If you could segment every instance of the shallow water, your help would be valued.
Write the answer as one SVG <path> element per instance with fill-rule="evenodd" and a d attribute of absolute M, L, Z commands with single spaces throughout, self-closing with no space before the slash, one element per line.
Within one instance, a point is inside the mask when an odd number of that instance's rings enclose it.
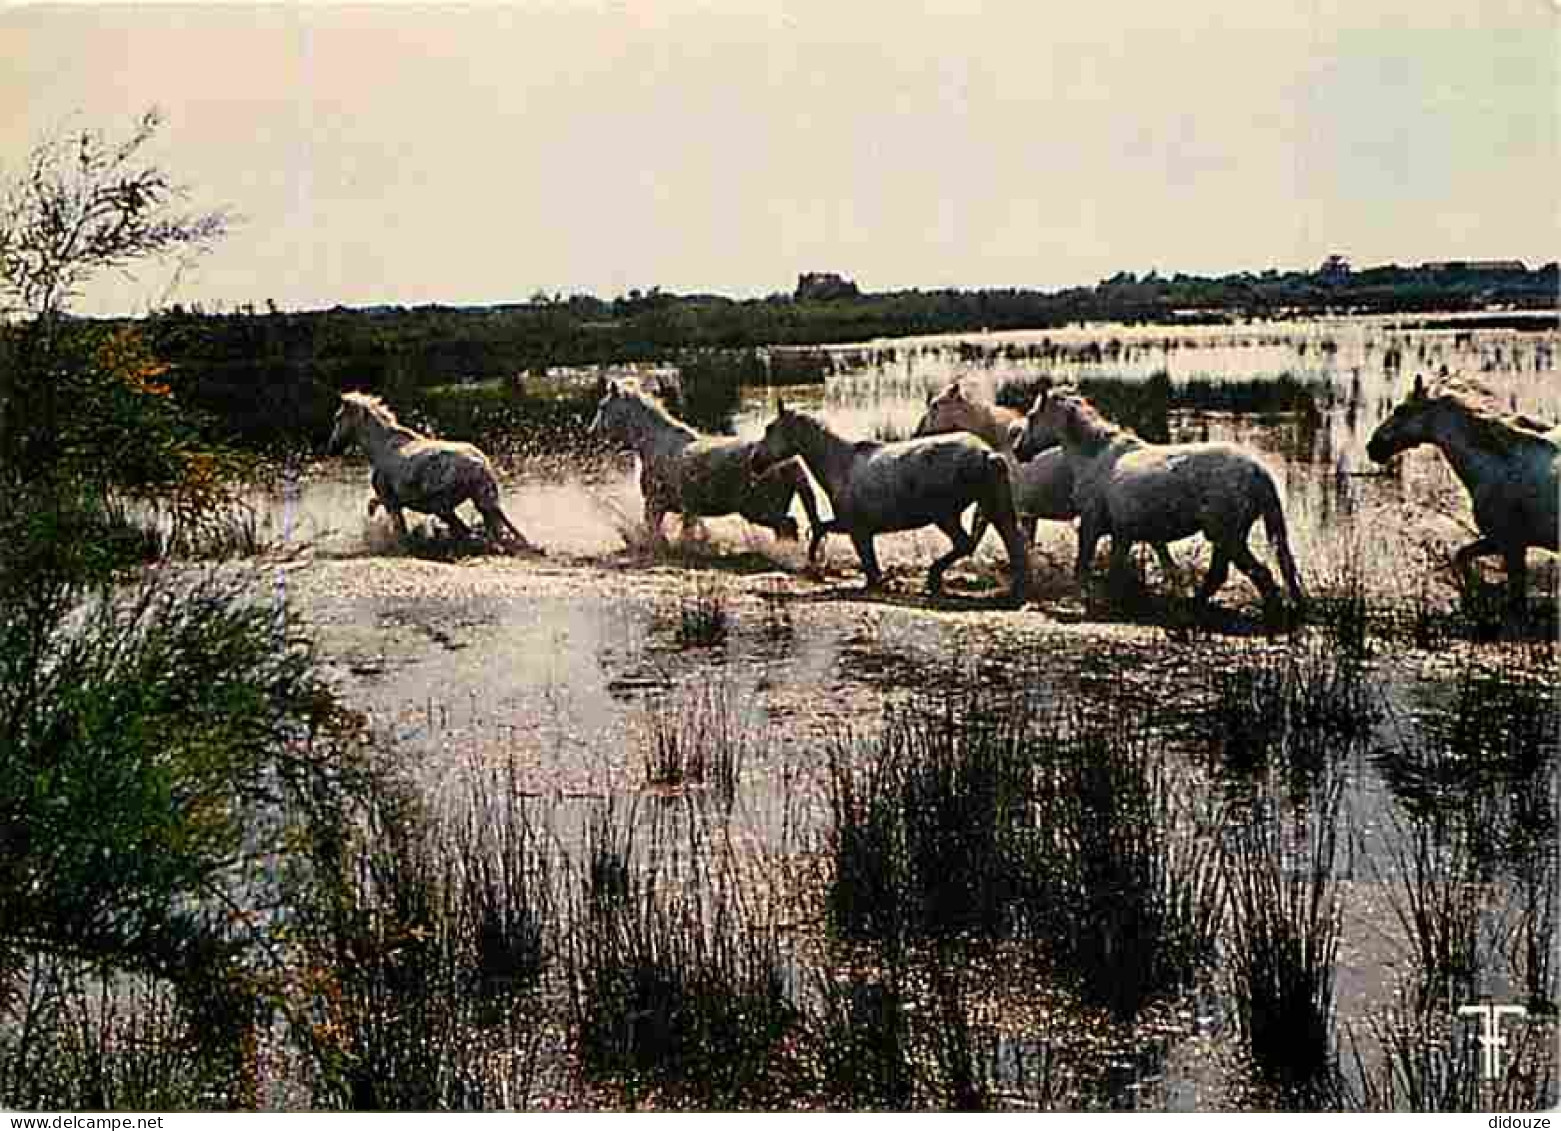
<path fill-rule="evenodd" d="M 1015 613 L 910 598 L 942 537 L 929 531 L 881 540 L 896 597 L 860 600 L 857 564 L 843 540 L 833 542 L 824 578 L 801 578 L 802 552 L 732 518 L 708 521 L 706 541 L 683 553 L 649 557 L 639 545 L 640 500 L 632 458 L 607 452 L 586 467 L 519 464 L 503 468 L 505 510 L 548 558 L 420 561 L 393 544 L 385 517 L 367 518 L 368 468 L 351 459 L 311 468 L 297 494 L 263 492 L 253 499 L 264 527 L 311 552 L 285 579 L 287 602 L 314 629 L 338 686 L 435 796 L 450 796 L 472 767 L 503 760 L 518 767 L 523 790 L 555 805 L 561 841 L 574 844 L 586 810 L 604 797 L 645 795 L 647 736 L 658 710 L 677 709 L 712 687 L 723 689 L 751 740 L 731 810 L 734 835 L 757 855 L 818 852 L 827 831 L 827 755 L 849 735 L 872 736 L 887 707 L 935 684 L 954 663 L 1013 667 L 1037 697 L 1173 711 L 1179 696 L 1203 674 L 1250 658 L 1254 628 L 1177 643 L 1158 625 L 1098 621 L 1070 595 L 1071 526 L 1044 522 L 1036 554 L 1041 604 Z M 914 427 L 928 392 L 959 378 L 991 397 L 999 381 L 1040 376 L 1247 379 L 1294 374 L 1332 389 L 1320 427 L 1223 415 L 1174 417 L 1172 439 L 1235 438 L 1262 451 L 1280 476 L 1295 553 L 1311 591 L 1355 576 L 1375 598 L 1452 593 L 1440 563 L 1466 535 L 1467 501 L 1434 451 L 1411 453 L 1400 476 L 1366 476 L 1365 440 L 1416 372 L 1447 367 L 1484 380 L 1517 410 L 1561 420 L 1554 333 L 1404 331 L 1379 318 L 1252 327 L 1112 328 L 875 343 L 834 350 L 842 368 L 825 386 L 783 390 L 788 401 L 816 410 L 847 435 Z M 1347 929 L 1335 996 L 1344 1015 L 1358 1018 L 1391 1002 L 1409 945 L 1389 903 L 1398 861 L 1394 812 L 1430 786 L 1382 760 L 1421 715 L 1449 701 L 1449 669 L 1434 656 L 1378 650 L 1366 676 L 1389 711 L 1370 742 L 1340 762 L 1350 836 L 1335 868 L 1344 887 Z M 1188 1007 L 1197 1019 L 1160 1046 L 1122 1049 L 1107 1104 L 1181 1108 L 1215 1105 L 1220 1082 L 1201 1048 L 1233 1042 L 1231 1004 L 1218 993 Z M 690 647 L 677 638 L 680 610 L 701 594 L 725 608 L 729 628 L 717 644 Z M 983 601 L 995 593 L 1001 556 L 991 539 L 975 567 L 954 570 L 950 586 Z M 776 392 L 752 389 L 735 423 L 740 435 L 760 434 Z M 1512 995 L 1505 968 L 1489 965 L 1479 986 L 1495 1001 Z M 1251 607 L 1256 594 L 1237 579 L 1217 599 L 1227 608 Z M 1548 564 L 1530 581 L 1554 601 L 1556 570 Z M 1175 548 L 1179 563 L 1207 561 L 1205 552 L 1186 542 Z M 1208 781 L 1208 770 L 1187 758 L 1188 781 Z M 1554 672 L 1553 653 L 1537 656 L 1540 677 Z"/>

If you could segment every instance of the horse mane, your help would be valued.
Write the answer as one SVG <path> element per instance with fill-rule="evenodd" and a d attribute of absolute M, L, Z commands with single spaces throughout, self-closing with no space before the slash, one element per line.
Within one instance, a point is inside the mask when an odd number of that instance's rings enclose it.
<path fill-rule="evenodd" d="M 832 428 L 820 417 L 805 410 L 785 408 L 782 415 L 787 419 L 803 425 L 805 431 L 815 436 L 822 436 L 851 446 L 856 449 L 881 447 L 882 441 L 867 439 L 852 440 L 843 436 Z"/>
<path fill-rule="evenodd" d="M 643 389 L 637 382 L 627 382 L 619 381 L 618 386 L 618 396 L 635 401 L 651 416 L 654 421 L 668 428 L 682 431 L 697 436 L 699 432 L 690 425 L 674 416 L 657 397 Z"/>
<path fill-rule="evenodd" d="M 1473 437 L 1480 445 L 1503 453 L 1524 442 L 1538 440 L 1550 443 L 1546 435 L 1555 426 L 1524 414 L 1504 411 L 1490 390 L 1466 380 L 1448 380 L 1426 393 L 1428 400 L 1449 403 L 1460 410 Z"/>
<path fill-rule="evenodd" d="M 345 403 L 357 407 L 372 417 L 382 426 L 388 429 L 404 432 L 415 432 L 400 422 L 391 408 L 379 396 L 362 392 L 350 391 L 341 394 L 340 399 Z"/>
<path fill-rule="evenodd" d="M 1051 389 L 1050 397 L 1067 397 L 1072 407 L 1065 423 L 1065 429 L 1076 445 L 1092 454 L 1125 437 L 1137 438 L 1131 431 L 1107 419 L 1093 403 L 1073 386 Z"/>

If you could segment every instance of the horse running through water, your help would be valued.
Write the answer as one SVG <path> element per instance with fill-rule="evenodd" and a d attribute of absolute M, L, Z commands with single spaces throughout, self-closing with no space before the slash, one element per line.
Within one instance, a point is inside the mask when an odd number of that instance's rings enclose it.
<path fill-rule="evenodd" d="M 790 410 L 782 403 L 754 452 L 755 465 L 763 468 L 798 455 L 826 491 L 835 514 L 826 529 L 849 534 L 863 567 L 869 589 L 879 588 L 883 579 L 873 543 L 875 535 L 936 525 L 953 541 L 953 548 L 930 566 L 926 587 L 931 594 L 940 593 L 943 575 L 950 564 L 973 553 L 978 541 L 964 530 L 960 516 L 972 503 L 1001 534 L 1008 556 L 1014 602 L 1023 602 L 1028 582 L 1027 557 L 1016 519 L 1006 463 L 985 442 L 966 434 L 947 434 L 895 442 L 848 441 L 811 415 Z"/>
<path fill-rule="evenodd" d="M 1527 598 L 1526 550 L 1531 546 L 1557 551 L 1561 501 L 1561 429 L 1526 417 L 1501 414 L 1480 394 L 1452 383 L 1430 394 L 1418 374 L 1411 392 L 1375 430 L 1366 445 L 1370 459 L 1384 464 L 1411 447 L 1427 443 L 1439 449 L 1469 494 L 1480 537 L 1456 551 L 1453 563 L 1467 577 L 1471 576 L 1475 557 L 1500 554 L 1506 567 L 1508 607 L 1522 608 Z"/>
<path fill-rule="evenodd" d="M 1201 532 L 1213 546 L 1212 563 L 1196 597 L 1205 603 L 1225 584 L 1232 563 L 1255 583 L 1271 616 L 1283 603 L 1271 572 L 1252 553 L 1247 543 L 1251 526 L 1261 517 L 1282 571 L 1291 600 L 1299 608 L 1305 597 L 1288 541 L 1287 528 L 1277 486 L 1270 471 L 1249 451 L 1230 443 L 1153 444 L 1107 421 L 1089 401 L 1072 389 L 1043 392 L 1035 401 L 1015 450 L 1022 457 L 1054 442 L 1060 442 L 1072 468 L 1080 520 L 1076 575 L 1081 584 L 1087 577 L 1099 537 L 1112 538 L 1111 572 L 1119 577 L 1133 542 L 1169 543 Z"/>
<path fill-rule="evenodd" d="M 654 543 L 662 540 L 662 520 L 669 511 L 682 515 L 685 530 L 700 518 L 739 514 L 751 523 L 769 528 L 781 539 L 796 540 L 799 527 L 789 512 L 793 497 L 800 497 L 814 538 L 808 555 L 811 563 L 822 535 L 823 524 L 817 512 L 815 496 L 800 461 L 790 460 L 756 474 L 750 459 L 756 442 L 702 434 L 672 416 L 658 401 L 633 386 L 610 381 L 588 431 L 634 449 L 641 462 L 640 485 L 644 502 L 645 521 Z"/>
<path fill-rule="evenodd" d="M 426 437 L 399 423 L 391 409 L 375 396 L 354 392 L 342 393 L 327 448 L 334 450 L 348 440 L 355 440 L 364 448 L 371 462 L 374 497 L 369 504 L 369 514 L 382 504 L 390 515 L 400 538 L 405 539 L 408 533 L 403 510 L 436 515 L 459 537 L 468 537 L 472 530 L 456 515 L 456 508 L 470 500 L 482 516 L 489 538 L 496 544 L 510 544 L 530 552 L 540 552 L 505 515 L 500 506 L 497 478 L 487 457 L 473 444 Z"/>
<path fill-rule="evenodd" d="M 912 436 L 920 437 L 965 431 L 982 439 L 1006 460 L 1008 467 L 1015 509 L 1025 544 L 1033 543 L 1038 519 L 1070 520 L 1077 515 L 1072 502 L 1072 475 L 1061 450 L 1050 450 L 1023 464 L 1015 457 L 1010 429 L 1023 422 L 1023 414 L 1004 406 L 975 401 L 966 396 L 958 380 L 928 398 L 927 407 Z M 978 517 L 971 535 L 979 541 L 985 530 L 986 523 Z"/>
<path fill-rule="evenodd" d="M 914 433 L 919 436 L 966 430 L 984 440 L 1008 461 L 1016 512 L 1026 544 L 1033 544 L 1038 520 L 1070 521 L 1078 517 L 1072 468 L 1062 447 L 1046 447 L 1022 462 L 1014 449 L 1027 422 L 1026 414 L 1004 406 L 975 401 L 966 396 L 958 380 L 928 399 L 926 410 Z M 1166 543 L 1156 542 L 1152 547 L 1169 581 L 1176 584 L 1178 574 Z M 979 541 L 985 531 L 985 522 L 978 518 L 972 535 Z"/>

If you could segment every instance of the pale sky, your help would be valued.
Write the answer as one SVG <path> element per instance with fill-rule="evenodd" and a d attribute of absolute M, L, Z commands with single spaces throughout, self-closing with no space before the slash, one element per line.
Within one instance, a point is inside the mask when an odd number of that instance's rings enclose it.
<path fill-rule="evenodd" d="M 0 6 L 0 173 L 13 173 L 42 134 L 84 124 L 124 134 L 137 113 L 156 105 L 167 119 L 155 154 L 200 205 L 233 209 L 243 222 L 171 290 L 166 272 L 105 281 L 78 310 L 133 314 L 166 302 L 283 307 L 524 301 L 538 290 L 612 298 L 636 288 L 754 297 L 792 289 L 799 271 L 842 271 L 866 289 L 1088 286 L 1120 270 L 1206 273 L 1312 267 L 1336 251 L 1359 266 L 1470 258 L 1556 259 L 1561 161 L 1561 8 L 1552 0 L 1164 0 L 1069 3 L 741 2 L 538 0 L 463 6 Z"/>

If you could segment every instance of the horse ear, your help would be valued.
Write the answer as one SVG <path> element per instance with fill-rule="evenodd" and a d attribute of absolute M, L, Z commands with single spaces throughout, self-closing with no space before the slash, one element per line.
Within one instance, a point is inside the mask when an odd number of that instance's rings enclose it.
<path fill-rule="evenodd" d="M 964 399 L 964 394 L 960 381 L 954 381 L 950 387 L 950 394 L 953 399 Z"/>
<path fill-rule="evenodd" d="M 788 411 L 783 398 L 777 398 L 777 415 L 785 415 Z"/>
<path fill-rule="evenodd" d="M 1411 395 L 1412 399 L 1420 399 L 1425 397 L 1426 393 L 1423 375 L 1417 373 Z"/>

